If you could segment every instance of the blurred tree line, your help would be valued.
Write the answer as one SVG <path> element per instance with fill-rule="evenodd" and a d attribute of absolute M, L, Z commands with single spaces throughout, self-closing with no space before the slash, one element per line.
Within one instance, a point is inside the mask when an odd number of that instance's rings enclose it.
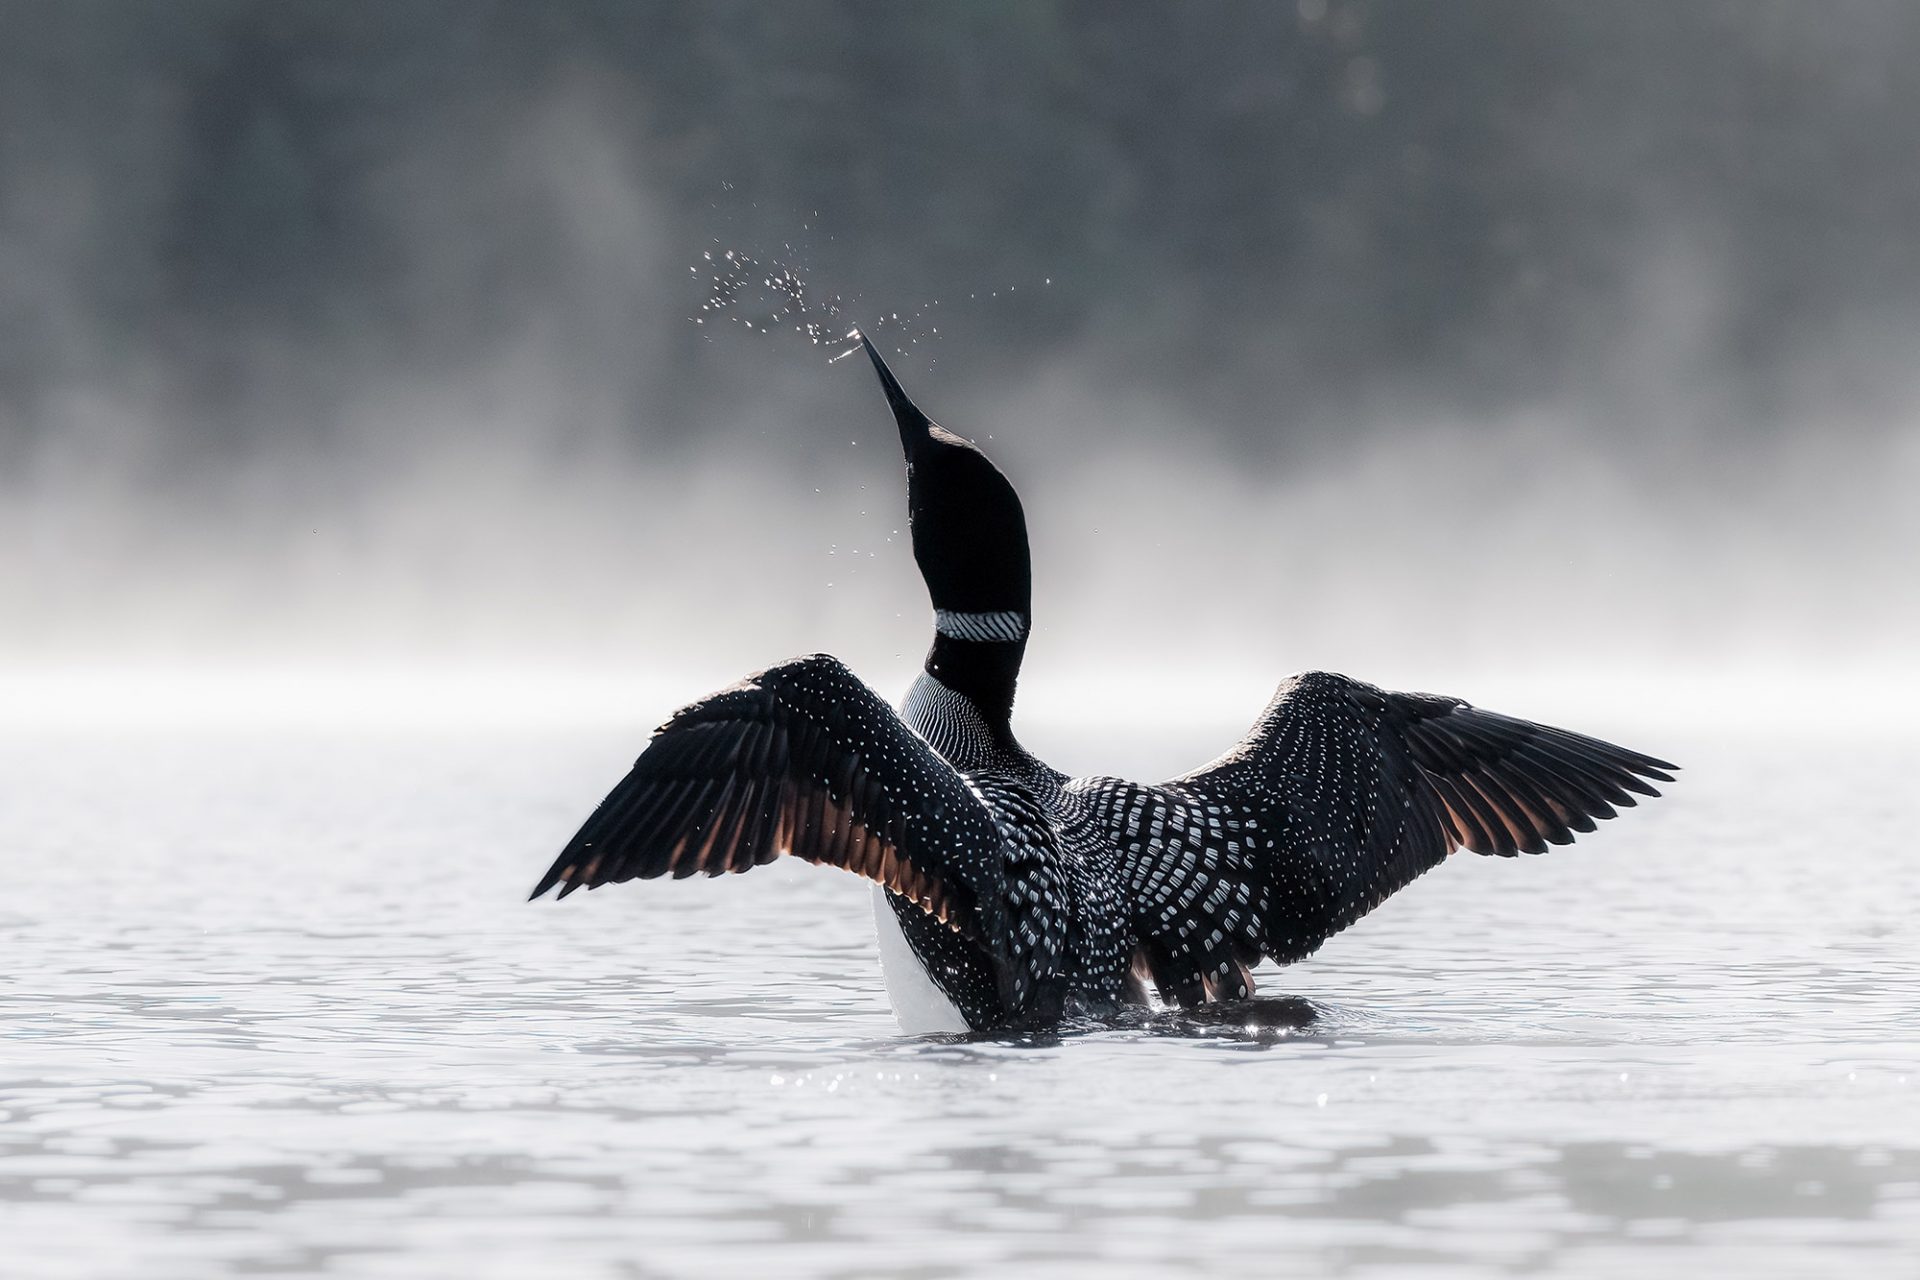
<path fill-rule="evenodd" d="M 1440 386 L 1467 405 L 1496 406 L 1603 377 L 1598 349 L 1633 333 L 1669 271 L 1701 271 L 1710 306 L 1678 317 L 1704 366 L 1740 375 L 1759 424 L 1789 391 L 1779 371 L 1809 340 L 1913 313 L 1920 193 L 1911 122 L 1920 118 L 1920 6 L 1897 0 L 1450 0 L 1288 0 L 1284 3 L 1110 3 L 1105 0 L 975 0 L 962 4 L 403 0 L 6 0 L 0 17 L 0 440 L 51 430 L 44 400 L 70 387 L 136 378 L 206 441 L 245 441 L 266 417 L 322 431 L 331 405 L 367 371 L 403 368 L 429 380 L 542 326 L 566 376 L 590 379 L 654 436 L 694 430 L 725 360 L 683 319 L 700 293 L 686 266 L 716 238 L 749 246 L 806 241 L 818 277 L 895 304 L 1019 283 L 969 336 L 969 358 L 989 377 L 1055 349 L 1188 400 L 1203 418 L 1257 440 L 1267 395 L 1335 405 L 1384 386 Z"/>

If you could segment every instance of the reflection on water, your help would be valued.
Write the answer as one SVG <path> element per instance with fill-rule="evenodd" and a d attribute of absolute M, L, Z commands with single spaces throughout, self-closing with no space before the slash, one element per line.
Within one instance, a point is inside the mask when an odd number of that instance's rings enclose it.
<path fill-rule="evenodd" d="M 1022 1041 L 902 1038 L 883 1005 L 864 888 L 847 876 L 778 865 L 737 880 L 637 885 L 528 906 L 525 889 L 635 745 L 602 738 L 175 740 L 44 738 L 0 744 L 9 891 L 0 903 L 0 1227 L 11 1273 L 38 1277 L 286 1272 L 348 1275 L 958 1274 L 1011 1263 L 1052 1273 L 1467 1274 L 1549 1268 L 1572 1274 L 1908 1275 L 1920 1248 L 1920 953 L 1912 921 L 1920 870 L 1898 809 L 1917 756 L 1911 749 L 1694 744 L 1676 796 L 1544 859 L 1455 859 L 1298 968 L 1263 971 L 1260 1001 L 1193 1020 L 1159 1014 Z"/>

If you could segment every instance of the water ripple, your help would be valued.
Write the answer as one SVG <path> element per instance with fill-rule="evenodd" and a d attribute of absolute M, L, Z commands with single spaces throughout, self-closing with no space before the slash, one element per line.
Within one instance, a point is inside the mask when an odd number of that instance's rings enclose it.
<path fill-rule="evenodd" d="M 1 802 L 25 840 L 0 926 L 9 963 L 0 995 L 0 1229 L 21 1275 L 183 1277 L 280 1272 L 347 1275 L 965 1274 L 991 1268 L 1064 1275 L 1200 1274 L 1647 1273 L 1906 1275 L 1920 1250 L 1920 1042 L 1910 1014 L 1920 966 L 1911 914 L 1920 868 L 1897 811 L 1846 803 L 1879 770 L 1883 795 L 1904 786 L 1917 753 L 1835 749 L 1810 779 L 1799 747 L 1698 743 L 1685 787 L 1591 842 L 1535 860 L 1456 859 L 1298 967 L 1263 971 L 1258 1001 L 1196 1017 L 1147 1013 L 1015 1039 L 901 1037 L 883 1005 L 863 888 L 812 868 L 774 866 L 733 881 L 643 885 L 527 906 L 527 881 L 606 772 L 608 743 L 586 738 L 524 743 L 401 739 L 280 742 L 0 742 Z"/>

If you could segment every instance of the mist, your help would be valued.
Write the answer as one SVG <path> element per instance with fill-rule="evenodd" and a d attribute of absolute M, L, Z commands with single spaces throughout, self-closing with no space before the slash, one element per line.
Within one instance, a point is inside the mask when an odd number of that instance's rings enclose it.
<path fill-rule="evenodd" d="M 917 12 L 884 6 L 0 5 L 0 267 L 0 691 L 16 718 L 239 715 L 588 717 L 651 725 L 676 704 L 794 652 L 833 651 L 888 694 L 911 678 L 930 628 L 905 536 L 900 456 L 871 372 L 790 328 L 703 318 L 713 252 L 777 263 L 885 341 L 909 390 L 937 420 L 981 442 L 1023 492 L 1035 545 L 1036 628 L 1020 704 L 1041 725 L 1149 715 L 1177 723 L 1249 718 L 1281 674 L 1316 666 L 1553 716 L 1572 706 L 1720 721 L 1811 714 L 1885 724 L 1916 701 L 1917 268 L 1920 172 L 1911 150 L 1920 13 L 1901 3 L 1407 4 L 1303 1 L 1172 23 L 1157 6 L 1028 5 Z"/>

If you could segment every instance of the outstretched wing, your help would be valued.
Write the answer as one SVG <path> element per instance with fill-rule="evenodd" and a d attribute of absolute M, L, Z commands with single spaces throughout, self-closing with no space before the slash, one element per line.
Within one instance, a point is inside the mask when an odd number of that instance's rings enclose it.
<path fill-rule="evenodd" d="M 567 845 L 530 896 L 561 886 L 560 894 L 632 879 L 744 871 L 785 854 L 854 871 L 898 894 L 998 958 L 1008 954 L 1007 911 L 1000 867 L 1002 838 L 978 792 L 899 720 L 891 708 L 835 658 L 817 655 L 787 661 L 679 711 L 660 728 L 634 765 Z"/>
<path fill-rule="evenodd" d="M 1336 674 L 1315 672 L 1285 681 L 1246 739 L 1215 762 L 1156 788 L 1112 782 L 1086 790 L 1124 850 L 1141 950 L 1137 962 L 1166 998 L 1183 1003 L 1252 991 L 1246 970 L 1264 956 L 1285 962 L 1301 959 L 1457 848 L 1507 856 L 1566 843 L 1642 795 L 1659 794 L 1644 779 L 1670 780 L 1670 764 L 1593 738 L 1475 708 L 1453 697 L 1389 692 Z"/>

